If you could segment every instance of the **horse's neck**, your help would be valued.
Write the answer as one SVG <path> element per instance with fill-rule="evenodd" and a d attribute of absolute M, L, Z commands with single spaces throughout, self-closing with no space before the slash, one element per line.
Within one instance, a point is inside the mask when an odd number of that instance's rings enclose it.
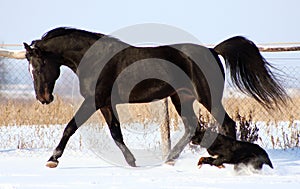
<path fill-rule="evenodd" d="M 80 37 L 75 39 L 73 38 L 58 38 L 60 37 L 50 40 L 44 45 L 46 50 L 58 55 L 58 56 L 62 57 L 62 62 L 61 60 L 60 64 L 68 67 L 75 73 L 76 73 L 81 60 L 85 53 L 89 48 L 95 41 L 94 39 L 88 39 L 80 38 Z"/>
<path fill-rule="evenodd" d="M 81 37 L 80 36 L 77 38 L 69 38 L 57 40 L 52 42 L 48 44 L 47 48 L 54 53 L 62 57 L 61 65 L 68 66 L 71 70 L 78 75 L 78 71 L 83 69 L 93 71 L 93 69 L 101 69 L 102 64 L 110 60 L 112 56 L 116 54 L 122 50 L 130 46 L 130 45 L 111 37 L 102 37 L 101 40 L 93 38 Z"/>
<path fill-rule="evenodd" d="M 73 70 L 77 74 L 82 73 L 82 69 L 86 73 L 95 71 L 94 69 L 98 70 L 102 70 L 103 67 L 114 55 L 130 46 L 130 45 L 119 40 L 114 38 L 108 37 L 104 37 L 99 40 L 95 40 L 85 41 L 82 43 L 79 42 L 79 44 L 83 44 L 83 46 L 79 48 L 77 47 L 73 49 L 71 47 L 65 50 L 62 54 L 65 60 L 63 65 L 67 66 Z"/>

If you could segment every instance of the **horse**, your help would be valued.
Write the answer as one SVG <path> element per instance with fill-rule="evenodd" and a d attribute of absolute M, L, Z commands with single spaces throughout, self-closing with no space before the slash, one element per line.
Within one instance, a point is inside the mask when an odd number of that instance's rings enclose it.
<path fill-rule="evenodd" d="M 224 41 L 212 48 L 208 48 L 197 44 L 187 43 L 149 47 L 139 47 L 131 45 L 111 36 L 73 28 L 59 27 L 45 33 L 40 39 L 32 41 L 30 45 L 24 42 L 30 72 L 32 76 L 37 100 L 44 104 L 49 104 L 54 100 L 53 91 L 56 81 L 60 74 L 60 66 L 68 66 L 79 78 L 80 92 L 84 100 L 72 119 L 68 123 L 63 132 L 62 138 L 45 165 L 51 168 L 58 167 L 58 160 L 62 155 L 69 139 L 76 131 L 91 115 L 100 110 L 104 117 L 109 128 L 112 137 L 116 144 L 122 152 L 127 163 L 132 167 L 136 166 L 136 159 L 124 142 L 116 109 L 116 104 L 129 103 L 145 103 L 169 97 L 184 125 L 185 131 L 181 139 L 170 151 L 165 162 L 175 162 L 184 148 L 190 141 L 195 132 L 198 120 L 193 108 L 194 101 L 201 103 L 212 115 L 221 126 L 226 136 L 236 139 L 236 124 L 226 112 L 221 102 L 224 88 L 225 69 L 220 61 L 219 54 L 224 58 L 226 67 L 230 72 L 233 83 L 243 92 L 250 95 L 266 108 L 271 109 L 286 101 L 287 94 L 274 75 L 270 70 L 271 65 L 263 58 L 255 44 L 251 41 L 241 36 L 235 36 Z"/>

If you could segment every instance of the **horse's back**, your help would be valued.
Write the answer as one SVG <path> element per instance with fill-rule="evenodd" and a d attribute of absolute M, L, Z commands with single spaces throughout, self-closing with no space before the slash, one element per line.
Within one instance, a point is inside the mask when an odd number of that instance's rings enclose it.
<path fill-rule="evenodd" d="M 202 90 L 208 88 L 205 72 L 209 72 L 213 69 L 220 69 L 219 65 L 212 63 L 217 61 L 216 60 L 210 49 L 197 44 L 182 43 L 184 44 L 178 44 L 153 47 L 139 47 L 129 46 L 116 54 L 107 62 L 98 62 L 95 64 L 105 64 L 99 75 L 95 92 L 99 97 L 103 98 L 105 102 L 109 102 L 112 98 L 121 103 L 125 102 L 150 102 L 156 99 L 161 99 L 173 95 L 177 92 L 182 92 L 199 99 L 198 91 L 202 91 L 204 98 L 210 94 Z"/>

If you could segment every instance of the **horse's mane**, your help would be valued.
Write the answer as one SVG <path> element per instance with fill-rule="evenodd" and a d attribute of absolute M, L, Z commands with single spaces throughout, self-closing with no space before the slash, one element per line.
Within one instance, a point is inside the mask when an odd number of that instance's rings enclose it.
<path fill-rule="evenodd" d="M 83 30 L 73 28 L 65 27 L 58 27 L 60 28 L 56 28 L 52 30 L 51 30 L 43 35 L 41 40 L 45 41 L 56 37 L 61 36 L 72 34 L 82 35 L 91 37 L 96 39 L 96 40 L 106 35 L 99 33 L 90 32 Z"/>

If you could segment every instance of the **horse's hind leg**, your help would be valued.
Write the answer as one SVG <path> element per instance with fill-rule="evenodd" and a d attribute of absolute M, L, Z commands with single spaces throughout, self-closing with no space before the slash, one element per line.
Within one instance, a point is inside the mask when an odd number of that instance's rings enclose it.
<path fill-rule="evenodd" d="M 236 125 L 235 121 L 232 120 L 225 110 L 221 102 L 221 98 L 219 101 L 215 100 L 215 102 L 213 106 L 208 103 L 208 101 L 203 99 L 207 99 L 209 98 L 204 98 L 201 100 L 199 101 L 211 114 L 216 120 L 219 124 L 221 124 L 225 135 L 230 137 L 234 139 L 236 139 Z"/>
<path fill-rule="evenodd" d="M 169 163 L 173 163 L 175 159 L 177 159 L 182 151 L 185 147 L 191 140 L 192 136 L 193 137 L 198 124 L 198 119 L 194 112 L 193 107 L 193 103 L 195 99 L 193 96 L 189 95 L 181 95 L 181 99 L 177 94 L 172 96 L 171 97 L 172 103 L 173 103 L 177 112 L 181 117 L 184 124 L 185 129 L 185 133 L 184 134 L 177 144 L 172 148 L 167 158 L 166 162 Z"/>
<path fill-rule="evenodd" d="M 100 109 L 109 127 L 111 135 L 115 142 L 122 152 L 125 158 L 125 159 L 130 166 L 134 167 L 136 166 L 135 161 L 135 159 L 133 155 L 130 151 L 125 144 L 123 140 L 123 137 L 121 132 L 120 123 L 117 117 L 116 116 L 118 115 L 115 115 L 111 106 L 107 106 L 109 107 L 104 107 Z"/>
<path fill-rule="evenodd" d="M 230 137 L 234 139 L 236 139 L 236 125 L 235 121 L 232 120 L 225 110 L 221 102 L 221 100 L 217 105 L 216 103 L 210 112 L 212 112 L 211 113 L 218 123 L 222 125 L 222 129 L 223 129 L 225 135 Z"/>

